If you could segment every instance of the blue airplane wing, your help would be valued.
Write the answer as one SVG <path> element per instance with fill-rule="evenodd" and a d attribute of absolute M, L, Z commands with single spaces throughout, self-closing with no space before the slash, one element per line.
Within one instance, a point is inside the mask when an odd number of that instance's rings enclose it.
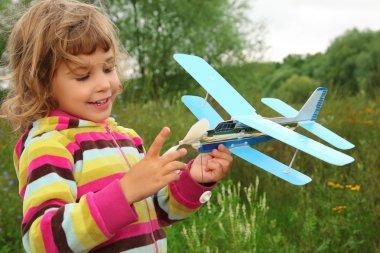
<path fill-rule="evenodd" d="M 340 149 L 346 150 L 354 147 L 355 145 L 346 140 L 325 127 L 316 122 L 312 121 L 307 121 L 305 122 L 299 122 L 298 125 L 322 139 L 328 143 Z M 295 117 L 299 112 L 289 105 L 279 99 L 271 98 L 264 98 L 260 100 L 269 107 L 286 117 Z"/>
<path fill-rule="evenodd" d="M 292 184 L 297 185 L 303 185 L 309 183 L 311 180 L 311 178 L 294 169 L 290 168 L 290 172 L 283 172 L 288 170 L 288 166 L 260 152 L 250 147 L 237 147 L 231 149 L 231 152 L 237 156 L 249 162 L 282 179 Z"/>
<path fill-rule="evenodd" d="M 309 138 L 293 131 L 276 123 L 258 116 L 235 116 L 234 119 L 239 121 L 251 127 L 276 139 L 294 147 L 302 151 L 318 158 L 326 162 L 336 165 L 341 166 L 352 162 L 355 160 L 349 156 L 324 145 Z"/>
<path fill-rule="evenodd" d="M 219 103 L 231 116 L 240 115 L 256 115 L 255 109 L 212 67 L 204 60 L 201 58 L 196 56 L 183 54 L 175 54 L 174 58 L 196 81 Z"/>
<path fill-rule="evenodd" d="M 315 122 L 311 121 L 307 122 L 300 122 L 299 125 L 300 126 L 310 132 L 329 143 L 334 146 L 340 149 L 346 150 L 355 147 L 355 145 L 336 134 L 330 130 L 319 124 Z"/>
<path fill-rule="evenodd" d="M 211 129 L 215 128 L 217 124 L 223 121 L 222 117 L 217 113 L 205 99 L 197 96 L 193 96 L 187 95 L 182 97 L 182 101 L 188 108 L 199 120 L 204 118 L 208 120 L 210 124 L 210 129 Z"/>

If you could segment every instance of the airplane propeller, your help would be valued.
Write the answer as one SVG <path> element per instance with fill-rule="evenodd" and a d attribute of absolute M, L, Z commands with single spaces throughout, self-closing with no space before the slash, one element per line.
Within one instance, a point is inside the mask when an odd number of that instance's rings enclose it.
<path fill-rule="evenodd" d="M 179 140 L 179 144 L 170 148 L 170 149 L 166 151 L 166 153 L 177 150 L 179 146 L 186 144 L 196 144 L 196 143 L 202 136 L 210 127 L 210 125 L 207 119 L 201 119 L 192 126 L 189 130 L 185 137 L 180 141 Z"/>

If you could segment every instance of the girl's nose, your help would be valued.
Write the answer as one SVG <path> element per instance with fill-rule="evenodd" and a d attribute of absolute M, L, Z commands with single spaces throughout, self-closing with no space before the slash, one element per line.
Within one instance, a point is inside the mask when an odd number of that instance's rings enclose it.
<path fill-rule="evenodd" d="M 99 91 L 100 92 L 109 90 L 111 86 L 111 83 L 109 79 L 105 73 L 100 73 L 97 79 L 97 83 L 96 87 L 97 91 Z"/>

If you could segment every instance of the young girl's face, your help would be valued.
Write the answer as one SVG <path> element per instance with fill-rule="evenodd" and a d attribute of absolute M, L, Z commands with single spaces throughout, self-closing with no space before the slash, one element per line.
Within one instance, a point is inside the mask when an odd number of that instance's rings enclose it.
<path fill-rule="evenodd" d="M 53 80 L 53 96 L 58 103 L 59 109 L 64 111 L 79 118 L 99 123 L 110 117 L 112 106 L 116 96 L 120 90 L 120 82 L 115 69 L 115 58 L 112 50 L 105 51 L 98 47 L 93 54 L 87 55 L 83 54 L 78 56 L 80 60 L 80 65 L 71 63 L 61 63 L 56 70 Z"/>

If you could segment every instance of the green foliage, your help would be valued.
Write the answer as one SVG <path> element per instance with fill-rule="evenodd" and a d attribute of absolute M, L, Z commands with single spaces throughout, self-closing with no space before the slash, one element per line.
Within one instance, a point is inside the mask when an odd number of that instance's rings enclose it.
<path fill-rule="evenodd" d="M 307 99 L 311 94 L 318 86 L 317 82 L 307 76 L 300 76 L 295 74 L 290 77 L 283 83 L 281 85 L 275 92 L 275 96 L 284 100 L 290 103 L 305 103 Z"/>
<path fill-rule="evenodd" d="M 0 122 L 0 166 L 0 199 L 1 203 L 0 208 L 0 252 L 8 253 L 13 252 L 21 252 L 22 245 L 21 242 L 21 224 L 22 214 L 21 199 L 18 194 L 18 181 L 14 170 L 12 158 L 13 156 L 13 148 L 15 141 L 12 137 L 11 130 L 2 119 Z"/>
<path fill-rule="evenodd" d="M 364 31 L 361 32 L 355 29 L 346 32 L 346 33 L 335 39 L 327 51 L 326 54 L 325 70 L 326 70 L 324 79 L 329 83 L 337 86 L 341 86 L 349 90 L 354 93 L 359 92 L 363 92 L 369 95 L 374 88 L 380 86 L 380 32 Z"/>
<path fill-rule="evenodd" d="M 260 246 L 260 242 L 263 238 L 260 233 L 266 225 L 267 220 L 266 216 L 268 209 L 266 202 L 265 194 L 258 196 L 258 191 L 259 181 L 256 177 L 256 185 L 251 184 L 242 188 L 240 183 L 236 183 L 229 181 L 219 186 L 219 190 L 215 191 L 212 202 L 208 202 L 200 211 L 196 213 L 192 219 L 173 226 L 167 229 L 169 240 L 169 252 L 179 252 L 184 246 L 192 252 L 257 252 Z M 181 242 L 182 243 L 171 243 L 171 238 Z"/>
<path fill-rule="evenodd" d="M 336 38 L 331 44 L 325 53 L 320 53 L 312 55 L 290 55 L 284 59 L 283 63 L 278 65 L 277 69 L 270 75 L 263 79 L 261 86 L 265 88 L 265 94 L 269 95 L 273 95 L 277 89 L 281 87 L 285 81 L 289 79 L 292 75 L 307 76 L 314 80 L 322 86 L 336 90 L 342 94 L 352 94 L 361 93 L 373 98 L 377 96 L 376 90 L 380 87 L 380 31 L 373 31 L 367 30 L 361 31 L 353 29 Z"/>

